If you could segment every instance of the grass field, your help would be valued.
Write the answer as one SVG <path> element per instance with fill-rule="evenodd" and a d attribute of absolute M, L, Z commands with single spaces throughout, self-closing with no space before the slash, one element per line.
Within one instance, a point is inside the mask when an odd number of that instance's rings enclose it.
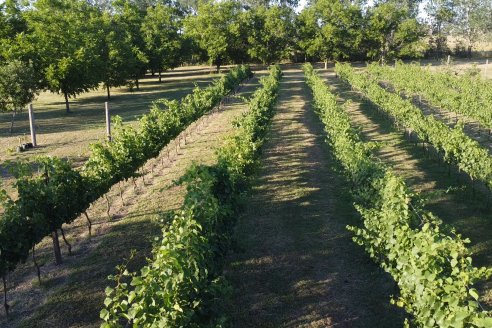
<path fill-rule="evenodd" d="M 33 104 L 36 118 L 38 149 L 19 154 L 10 152 L 9 149 L 14 149 L 22 141 L 30 141 L 30 131 L 27 110 L 17 115 L 12 136 L 9 131 L 12 114 L 8 113 L 0 113 L 0 162 L 10 159 L 21 158 L 27 158 L 37 155 L 52 155 L 70 158 L 76 160 L 82 160 L 88 155 L 89 149 L 87 145 L 105 136 L 105 125 L 104 102 L 107 101 L 105 88 L 101 88 L 90 92 L 82 94 L 75 99 L 70 99 L 71 113 L 66 114 L 64 100 L 62 95 L 45 92 L 41 93 L 38 98 Z M 130 91 L 127 87 L 115 88 L 111 90 L 111 98 L 109 102 L 111 115 L 120 115 L 125 122 L 133 122 L 149 110 L 151 103 L 159 98 L 179 99 L 191 91 L 196 84 L 203 87 L 219 76 L 215 74 L 209 74 L 209 67 L 183 67 L 164 73 L 162 83 L 158 83 L 158 77 L 149 75 L 140 81 L 140 90 Z"/>

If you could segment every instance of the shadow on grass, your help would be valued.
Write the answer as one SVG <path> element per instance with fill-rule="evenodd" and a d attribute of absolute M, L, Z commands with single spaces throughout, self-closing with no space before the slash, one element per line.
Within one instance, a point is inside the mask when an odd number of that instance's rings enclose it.
<path fill-rule="evenodd" d="M 61 101 L 41 100 L 34 104 L 37 129 L 38 134 L 85 130 L 99 126 L 103 128 L 105 120 L 104 111 L 104 102 L 108 101 L 104 93 L 95 91 L 82 95 L 78 99 L 70 99 L 71 113 L 65 113 L 65 103 Z M 163 83 L 159 83 L 153 80 L 143 83 L 139 91 L 113 94 L 109 104 L 113 115 L 120 115 L 124 121 L 132 121 L 146 113 L 149 109 L 152 102 L 161 98 L 174 99 L 179 99 L 192 91 L 196 83 L 202 88 L 219 76 L 213 75 L 204 77 L 188 77 L 188 79 L 163 81 Z M 0 136 L 10 137 L 30 134 L 27 110 L 17 114 L 12 135 L 9 131 L 10 127 L 11 113 L 0 113 Z M 91 96 L 94 92 L 96 95 Z"/>
<path fill-rule="evenodd" d="M 261 171 L 258 176 L 250 203 L 238 223 L 237 232 L 241 252 L 232 255 L 227 274 L 236 291 L 228 313 L 233 327 L 297 327 L 301 326 L 320 327 L 332 326 L 349 327 L 402 327 L 403 314 L 389 304 L 389 296 L 396 292 L 392 281 L 351 239 L 351 233 L 345 229 L 346 224 L 356 225 L 361 223 L 354 209 L 344 179 L 334 172 L 339 169 L 324 142 L 324 132 L 309 103 L 310 96 L 301 71 L 284 71 L 277 116 L 274 120 L 264 152 Z"/>
<path fill-rule="evenodd" d="M 51 327 L 69 327 L 75 324 L 81 327 L 98 327 L 101 323 L 98 310 L 102 309 L 105 296 L 104 288 L 112 283 L 106 278 L 116 272 L 115 267 L 125 262 L 129 255 L 128 250 L 133 249 L 138 250 L 135 257 L 131 260 L 128 267 L 130 271 L 137 270 L 146 263 L 146 259 L 150 254 L 154 238 L 160 235 L 161 227 L 156 221 L 149 218 L 162 213 L 155 211 L 144 211 L 132 213 L 113 227 L 109 233 L 103 236 L 101 243 L 87 256 L 81 257 L 78 262 L 69 264 L 74 270 L 70 272 L 68 280 L 60 289 L 50 290 L 48 286 L 44 292 L 50 292 L 51 295 L 45 303 L 37 309 L 34 316 L 23 321 L 20 327 L 45 327 L 48 322 Z M 49 280 L 45 282 L 46 286 L 51 285 Z"/>

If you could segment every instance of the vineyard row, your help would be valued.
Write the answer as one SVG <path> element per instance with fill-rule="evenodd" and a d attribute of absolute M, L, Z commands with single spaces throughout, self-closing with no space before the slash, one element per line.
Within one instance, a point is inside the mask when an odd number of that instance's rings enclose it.
<path fill-rule="evenodd" d="M 431 72 L 417 64 L 404 64 L 400 62 L 393 68 L 376 64 L 368 65 L 367 70 L 377 80 L 388 83 L 394 88 L 397 93 L 403 92 L 410 96 L 415 95 L 421 96 L 428 101 L 430 105 L 464 115 L 477 121 L 484 127 L 492 130 L 492 84 L 482 80 L 478 77 L 464 75 L 459 77 L 446 73 Z"/>
<path fill-rule="evenodd" d="M 421 141 L 432 145 L 443 157 L 448 164 L 455 165 L 462 171 L 468 174 L 472 180 L 480 180 L 488 189 L 492 188 L 492 159 L 489 155 L 488 151 L 475 140 L 466 135 L 463 130 L 463 125 L 459 124 L 452 128 L 431 116 L 424 115 L 420 109 L 407 100 L 402 98 L 398 95 L 385 90 L 366 73 L 357 73 L 350 65 L 337 63 L 336 68 L 337 74 L 354 88 L 361 92 L 387 114 L 395 119 L 397 125 L 402 126 L 409 131 L 415 133 Z"/>
<path fill-rule="evenodd" d="M 304 67 L 305 76 L 313 94 L 315 110 L 323 123 L 328 136 L 327 140 L 350 182 L 357 209 L 363 218 L 362 227 L 351 226 L 347 228 L 355 234 L 353 239 L 358 244 L 364 247 L 371 257 L 387 272 L 391 275 L 400 288 L 400 294 L 391 301 L 406 310 L 411 316 L 409 324 L 422 327 L 490 327 L 492 323 L 491 313 L 480 309 L 478 292 L 472 286 L 477 282 L 492 276 L 492 269 L 473 267 L 469 251 L 465 245 L 468 241 L 455 234 L 449 235 L 441 231 L 440 221 L 431 213 L 422 209 L 419 205 L 418 196 L 409 190 L 404 181 L 371 155 L 372 144 L 361 142 L 357 129 L 351 126 L 351 120 L 344 108 L 338 105 L 336 97 L 314 71 L 311 65 L 307 63 Z M 340 66 L 338 73 L 352 81 L 350 67 Z"/>
<path fill-rule="evenodd" d="M 232 91 L 246 78 L 253 74 L 248 66 L 239 66 L 204 89 L 198 87 L 180 101 L 162 100 L 153 104 L 150 112 L 141 118 L 137 127 L 123 125 L 120 118 L 115 119 L 116 132 L 111 141 L 98 142 L 91 145 L 91 154 L 87 162 L 79 169 L 73 169 L 69 162 L 55 157 L 45 157 L 37 159 L 34 163 L 19 163 L 14 168 L 15 184 L 17 195 L 15 199 L 9 196 L 3 189 L 0 193 L 0 201 L 3 208 L 0 221 L 0 274 L 5 284 L 5 277 L 8 272 L 14 270 L 17 264 L 26 260 L 32 249 L 34 259 L 34 248 L 43 238 L 51 234 L 57 265 L 62 261 L 58 238 L 58 229 L 63 232 L 62 225 L 70 223 L 87 210 L 90 204 L 107 193 L 114 184 L 138 176 L 137 171 L 146 161 L 159 155 L 161 149 L 177 136 L 189 125 L 218 104 L 222 98 Z M 8 306 L 5 293 L 5 308 L 8 315 Z"/>
<path fill-rule="evenodd" d="M 223 300 L 230 288 L 222 275 L 224 258 L 231 246 L 232 230 L 241 201 L 250 184 L 250 177 L 258 163 L 259 154 L 274 112 L 281 72 L 279 66 L 272 66 L 268 77 L 261 79 L 262 87 L 257 90 L 249 101 L 249 110 L 236 124 L 237 130 L 218 151 L 218 163 L 212 166 L 200 165 L 192 165 L 178 182 L 187 186 L 187 193 L 182 207 L 170 215 L 169 223 L 162 231 L 162 238 L 154 246 L 152 259 L 138 272 L 129 273 L 124 266 L 114 278 L 115 286 L 106 288 L 105 308 L 99 313 L 105 323 L 101 327 L 221 327 L 225 320 L 222 309 Z"/>

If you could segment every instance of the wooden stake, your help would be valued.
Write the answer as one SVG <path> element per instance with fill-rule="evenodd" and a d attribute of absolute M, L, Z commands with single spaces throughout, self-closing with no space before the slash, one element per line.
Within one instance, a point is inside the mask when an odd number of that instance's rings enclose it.
<path fill-rule="evenodd" d="M 31 142 L 32 140 L 33 147 L 37 147 L 36 136 L 35 126 L 35 122 L 33 110 L 33 105 L 31 104 L 29 104 L 28 109 L 30 126 L 31 138 Z"/>
<path fill-rule="evenodd" d="M 106 132 L 108 140 L 109 141 L 111 142 L 112 138 L 111 137 L 111 128 L 110 115 L 109 106 L 108 102 L 105 102 L 105 108 L 106 126 Z"/>

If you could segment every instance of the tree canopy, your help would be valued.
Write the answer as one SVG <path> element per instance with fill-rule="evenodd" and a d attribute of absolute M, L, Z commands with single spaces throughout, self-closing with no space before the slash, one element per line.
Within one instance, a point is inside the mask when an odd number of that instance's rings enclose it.
<path fill-rule="evenodd" d="M 404 1 L 388 0 L 367 1 L 363 0 L 310 0 L 301 8 L 296 8 L 298 0 L 177 0 L 5 0 L 0 6 L 0 66 L 6 70 L 15 68 L 13 78 L 30 90 L 47 90 L 64 95 L 66 112 L 70 112 L 69 99 L 92 89 L 105 87 L 110 98 L 110 88 L 125 85 L 139 85 L 139 80 L 147 72 L 160 73 L 186 63 L 207 62 L 218 67 L 228 63 L 257 62 L 265 64 L 286 60 L 343 60 L 348 59 L 388 61 L 394 58 L 414 58 L 435 54 L 438 58 L 449 52 L 448 41 L 449 35 L 466 46 L 468 56 L 479 41 L 492 34 L 492 2 L 483 0 L 408 0 Z M 0 102 L 9 102 L 7 93 L 3 93 Z M 21 83 L 19 79 L 32 79 Z"/>

